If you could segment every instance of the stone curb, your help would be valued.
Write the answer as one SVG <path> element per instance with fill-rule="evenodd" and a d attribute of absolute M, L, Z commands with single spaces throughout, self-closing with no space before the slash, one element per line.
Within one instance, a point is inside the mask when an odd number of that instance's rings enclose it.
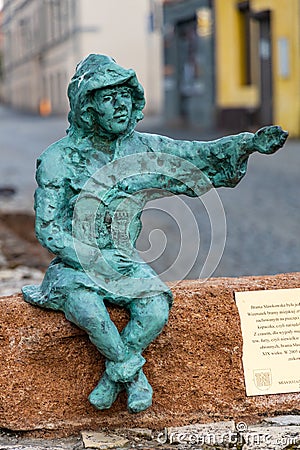
<path fill-rule="evenodd" d="M 249 425 L 243 422 L 225 421 L 206 424 L 195 424 L 182 427 L 172 427 L 159 431 L 153 431 L 147 428 L 118 429 L 110 432 L 106 429 L 95 431 L 83 431 L 80 436 L 58 439 L 29 439 L 15 433 L 4 432 L 0 433 L 0 450 L 44 450 L 48 449 L 55 450 L 79 450 L 100 449 L 104 450 L 113 449 L 139 449 L 143 450 L 158 449 L 164 450 L 169 449 L 220 450 L 224 449 L 251 450 L 261 449 L 270 450 L 293 450 L 300 449 L 300 415 L 289 415 L 266 418 L 259 424 Z"/>

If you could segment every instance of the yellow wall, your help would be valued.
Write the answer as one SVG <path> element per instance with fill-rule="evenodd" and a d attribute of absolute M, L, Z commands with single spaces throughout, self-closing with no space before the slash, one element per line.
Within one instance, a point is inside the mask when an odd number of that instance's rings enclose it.
<path fill-rule="evenodd" d="M 217 102 L 219 107 L 224 108 L 232 108 L 248 106 L 249 107 L 255 107 L 258 103 L 258 89 L 254 86 L 241 85 L 241 54 L 239 46 L 240 39 L 239 16 L 236 7 L 237 0 L 215 0 L 216 41 L 216 69 L 217 91 Z"/>
<path fill-rule="evenodd" d="M 272 29 L 273 84 L 274 122 L 289 130 L 291 136 L 300 136 L 300 25 L 300 0 L 250 0 L 251 10 L 257 12 L 269 9 L 272 13 L 271 21 Z M 241 55 L 239 47 L 239 16 L 236 6 L 238 0 L 215 0 L 216 14 L 216 57 L 217 91 L 217 103 L 220 108 L 251 107 L 257 106 L 259 101 L 259 85 L 243 86 L 241 82 Z M 279 70 L 278 43 L 281 38 L 287 39 L 289 44 L 289 58 L 290 72 L 288 77 L 282 77 Z"/>

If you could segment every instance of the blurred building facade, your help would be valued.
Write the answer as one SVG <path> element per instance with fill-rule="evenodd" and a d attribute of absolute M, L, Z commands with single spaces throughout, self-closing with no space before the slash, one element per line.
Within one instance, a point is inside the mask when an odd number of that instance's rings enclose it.
<path fill-rule="evenodd" d="M 247 1 L 229 0 L 215 0 L 216 42 L 216 100 L 218 111 L 218 123 L 223 127 L 240 129 L 277 123 L 289 130 L 291 136 L 300 136 L 300 0 L 251 0 Z"/>
<path fill-rule="evenodd" d="M 162 111 L 161 66 L 161 28 L 157 23 L 160 19 L 161 4 L 153 1 L 145 0 L 87 0 L 4 0 L 3 15 L 3 32 L 5 37 L 4 80 L 4 100 L 14 107 L 44 113 L 65 113 L 68 109 L 66 94 L 66 88 L 78 62 L 90 53 L 102 53 L 112 56 L 121 65 L 134 68 L 145 89 L 147 100 L 147 112 L 157 113 Z M 155 14 L 156 24 L 153 19 Z"/>
<path fill-rule="evenodd" d="M 203 129 L 213 128 L 216 124 L 229 130 L 249 129 L 272 123 L 278 123 L 289 130 L 291 136 L 300 136 L 300 0 L 78 0 L 4 0 L 3 17 L 4 51 L 4 78 L 2 96 L 7 103 L 15 107 L 42 113 L 66 113 L 68 106 L 66 88 L 77 63 L 91 52 L 112 55 L 121 66 L 134 68 L 145 90 L 147 103 L 145 113 L 162 115 L 167 122 L 194 124 Z"/>
<path fill-rule="evenodd" d="M 210 127 L 214 120 L 214 70 L 212 13 L 211 0 L 25 0 L 4 0 L 4 18 L 3 29 L 5 37 L 4 98 L 7 103 L 15 107 L 44 114 L 53 113 L 65 113 L 68 109 L 66 94 L 66 87 L 77 63 L 91 52 L 112 55 L 121 66 L 134 68 L 145 90 L 147 103 L 145 113 L 163 115 L 168 121 L 177 122 L 182 121 L 195 123 L 203 128 Z"/>

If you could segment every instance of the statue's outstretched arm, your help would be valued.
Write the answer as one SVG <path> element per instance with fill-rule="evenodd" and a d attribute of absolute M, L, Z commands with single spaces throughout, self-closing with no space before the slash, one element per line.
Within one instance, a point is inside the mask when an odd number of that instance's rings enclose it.
<path fill-rule="evenodd" d="M 251 154 L 257 151 L 261 153 L 268 154 L 273 153 L 283 146 L 289 134 L 278 126 L 269 126 L 261 129 L 254 133 L 246 132 L 221 138 L 213 141 L 204 142 L 200 141 L 176 141 L 165 138 L 161 140 L 160 147 L 161 151 L 174 154 L 191 162 L 206 175 L 214 187 L 234 187 L 242 179 L 246 172 L 248 159 Z M 188 191 L 186 195 L 192 195 Z"/>

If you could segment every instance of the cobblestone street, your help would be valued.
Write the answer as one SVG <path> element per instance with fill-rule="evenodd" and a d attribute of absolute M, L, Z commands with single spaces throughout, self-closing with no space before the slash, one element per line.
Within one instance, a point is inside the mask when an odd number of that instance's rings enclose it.
<path fill-rule="evenodd" d="M 299 173 L 300 161 L 299 141 L 289 139 L 284 148 L 274 155 L 266 156 L 255 154 L 250 158 L 247 175 L 235 189 L 220 188 L 213 196 L 207 195 L 197 199 L 175 197 L 163 199 L 150 203 L 143 215 L 144 226 L 139 242 L 139 248 L 147 261 L 153 261 L 152 265 L 165 280 L 206 277 L 211 275 L 220 276 L 260 275 L 299 271 L 300 244 L 299 239 L 300 207 L 299 203 L 300 179 Z M 20 213 L 33 214 L 33 193 L 36 185 L 34 179 L 36 158 L 51 143 L 63 136 L 67 127 L 67 120 L 62 117 L 43 118 L 14 111 L 0 106 L 0 147 L 1 151 L 0 184 L 0 211 L 8 213 Z M 159 118 L 146 118 L 139 126 L 140 130 L 167 135 L 176 138 L 205 140 L 218 137 L 223 133 L 202 134 L 196 129 L 181 129 L 161 127 Z M 25 264 L 29 249 L 24 232 L 22 239 L 27 250 L 23 250 L 19 264 Z M 2 227 L 11 232 L 12 219 L 9 228 L 6 220 Z M 180 261 L 175 262 L 181 246 L 183 250 Z M 200 239 L 194 225 L 194 218 L 198 225 Z M 223 208 L 226 217 L 227 231 L 224 226 Z M 31 238 L 33 252 L 37 251 Z M 2 241 L 2 250 L 8 244 Z M 207 266 L 202 270 L 208 256 Z M 223 254 L 224 235 L 226 240 Z M 27 265 L 39 266 L 31 262 Z M 219 264 L 218 259 L 222 256 Z"/>

